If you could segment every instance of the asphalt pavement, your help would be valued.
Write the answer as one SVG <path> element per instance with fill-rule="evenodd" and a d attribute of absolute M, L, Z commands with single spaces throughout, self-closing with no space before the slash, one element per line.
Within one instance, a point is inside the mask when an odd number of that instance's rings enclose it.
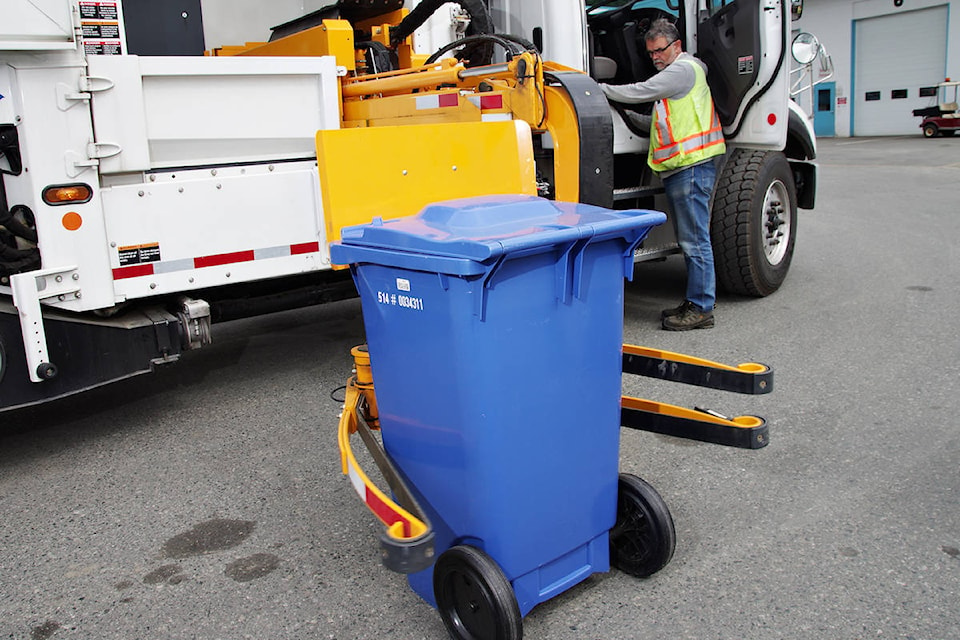
<path fill-rule="evenodd" d="M 800 212 L 797 247 L 790 273 L 780 292 L 763 299 L 720 296 L 716 329 L 683 333 L 659 331 L 658 311 L 679 301 L 684 275 L 680 258 L 640 266 L 626 289 L 624 341 L 731 363 L 759 361 L 775 368 L 775 392 L 766 396 L 742 396 L 646 380 L 625 380 L 625 393 L 681 405 L 710 407 L 726 414 L 758 414 L 769 422 L 770 446 L 759 450 L 740 450 L 641 432 L 623 432 L 620 469 L 641 475 L 663 495 L 677 526 L 674 560 L 651 579 L 639 580 L 617 571 L 598 575 L 534 609 L 524 620 L 526 639 L 899 639 L 947 640 L 960 638 L 960 306 L 960 138 L 925 139 L 910 137 L 820 140 L 818 208 Z M 351 372 L 350 348 L 364 341 L 360 302 L 350 301 L 214 326 L 214 343 L 164 370 L 45 406 L 0 416 L 0 639 L 430 639 L 447 637 L 438 614 L 379 562 L 378 526 L 341 474 L 336 440 L 339 388 Z"/>

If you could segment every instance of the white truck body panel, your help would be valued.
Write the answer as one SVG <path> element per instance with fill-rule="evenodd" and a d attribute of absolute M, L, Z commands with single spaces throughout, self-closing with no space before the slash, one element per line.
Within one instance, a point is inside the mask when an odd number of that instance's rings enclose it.
<path fill-rule="evenodd" d="M 329 267 L 315 158 L 315 131 L 339 127 L 337 67 L 333 58 L 139 58 L 135 56 L 88 56 L 89 75 L 84 73 L 83 58 L 78 52 L 63 52 L 39 61 L 33 55 L 13 60 L 0 79 L 0 94 L 12 96 L 11 120 L 17 122 L 26 173 L 6 182 L 9 201 L 27 204 L 36 214 L 44 268 L 74 272 L 80 285 L 76 295 L 42 300 L 45 304 L 72 311 L 103 309 L 127 300 L 237 282 L 273 278 Z M 38 196 L 48 185 L 83 183 L 93 187 L 92 199 L 66 207 L 45 205 Z M 79 216 L 83 223 L 75 230 L 58 221 L 68 212 Z"/>
<path fill-rule="evenodd" d="M 312 161 L 260 164 L 152 173 L 148 182 L 113 186 L 102 190 L 106 235 L 112 249 L 110 257 L 117 301 L 295 274 L 329 267 L 329 256 L 325 236 L 316 163 Z"/>
<path fill-rule="evenodd" d="M 44 257 L 44 270 L 76 271 L 80 286 L 78 295 L 43 300 L 47 304 L 71 311 L 83 311 L 113 306 L 113 298 L 109 251 L 104 232 L 95 159 L 91 159 L 89 146 L 94 140 L 89 108 L 89 96 L 80 90 L 80 80 L 84 72 L 83 59 L 77 52 L 67 52 L 11 57 L 10 88 L 0 86 L 0 94 L 11 95 L 14 102 L 14 113 L 25 171 L 15 179 L 5 179 L 8 201 L 28 205 L 37 217 L 38 245 Z M 94 190 L 91 200 L 68 207 L 51 207 L 42 202 L 40 195 L 48 185 L 87 182 Z M 68 212 L 78 215 L 84 223 L 71 231 L 61 221 Z"/>
<path fill-rule="evenodd" d="M 315 157 L 315 131 L 339 127 L 339 99 L 334 58 L 174 57 L 90 56 L 88 61 L 92 88 L 105 87 L 93 92 L 93 114 L 97 143 L 119 146 L 119 152 L 101 161 L 100 172 L 106 174 L 167 168 Z"/>
<path fill-rule="evenodd" d="M 3 0 L 3 17 L 0 21 L 0 50 L 42 50 L 71 49 L 75 47 L 75 38 L 73 4 L 68 0 Z"/>
<path fill-rule="evenodd" d="M 16 124 L 16 110 L 14 106 L 14 99 L 9 92 L 13 85 L 12 80 L 13 71 L 11 67 L 5 64 L 0 64 L 0 124 Z M 5 163 L 0 159 L 0 167 L 4 167 Z"/>
<path fill-rule="evenodd" d="M 587 70 L 588 38 L 585 20 L 585 5 L 583 0 L 490 0 L 489 5 L 490 13 L 497 28 L 501 33 L 516 34 L 528 40 L 534 40 L 533 31 L 538 28 L 542 30 L 543 38 L 543 49 L 542 54 L 545 59 L 582 71 Z M 579 19 L 570 19 L 576 15 Z"/>

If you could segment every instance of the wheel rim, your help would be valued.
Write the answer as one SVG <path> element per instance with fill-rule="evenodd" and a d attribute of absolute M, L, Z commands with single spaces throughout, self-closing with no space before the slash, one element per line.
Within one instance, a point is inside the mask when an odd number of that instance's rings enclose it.
<path fill-rule="evenodd" d="M 616 525 L 610 532 L 611 565 L 638 578 L 649 577 L 664 567 L 672 558 L 675 546 L 675 530 L 668 508 L 662 499 L 650 485 L 630 474 L 621 474 L 618 486 L 618 500 Z"/>
<path fill-rule="evenodd" d="M 619 510 L 617 527 L 610 533 L 616 546 L 616 552 L 619 560 L 631 566 L 638 567 L 647 567 L 652 563 L 654 554 L 658 551 L 661 544 L 661 538 L 658 532 L 654 530 L 649 515 L 643 510 L 624 506 Z"/>
<path fill-rule="evenodd" d="M 445 585 L 452 597 L 447 610 L 451 622 L 461 638 L 486 638 L 495 637 L 498 627 L 498 619 L 497 610 L 491 594 L 478 575 L 468 569 L 453 570 L 446 578 Z"/>
<path fill-rule="evenodd" d="M 784 258 L 788 250 L 792 211 L 790 205 L 789 192 L 785 184 L 779 180 L 774 180 L 769 186 L 764 197 L 761 221 L 762 227 L 762 239 L 764 255 L 771 265 L 778 265 Z"/>

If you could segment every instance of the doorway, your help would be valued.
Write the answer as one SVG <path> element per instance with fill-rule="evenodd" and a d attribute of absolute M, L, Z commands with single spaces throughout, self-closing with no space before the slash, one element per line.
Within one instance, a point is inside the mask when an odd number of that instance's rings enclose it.
<path fill-rule="evenodd" d="M 835 117 L 836 87 L 835 82 L 825 82 L 815 86 L 814 115 L 814 129 L 817 137 L 835 137 Z"/>

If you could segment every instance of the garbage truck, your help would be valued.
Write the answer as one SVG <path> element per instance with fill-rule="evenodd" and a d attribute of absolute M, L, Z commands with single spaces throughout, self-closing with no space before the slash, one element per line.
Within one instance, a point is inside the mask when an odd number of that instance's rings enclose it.
<path fill-rule="evenodd" d="M 262 31 L 262 42 L 208 42 L 206 55 L 135 55 L 128 52 L 121 1 L 18 0 L 5 7 L 0 33 L 0 411 L 41 403 L 150 371 L 210 342 L 216 322 L 356 296 L 349 274 L 331 263 L 328 246 L 345 226 L 414 214 L 433 202 L 480 195 L 523 194 L 611 208 L 663 208 L 663 188 L 644 164 L 649 140 L 605 101 L 596 82 L 634 82 L 654 73 L 643 49 L 643 34 L 654 18 L 667 17 L 678 24 L 686 49 L 704 60 L 729 149 L 718 179 L 712 221 L 719 284 L 729 292 L 763 297 L 777 290 L 788 272 L 796 236 L 797 209 L 814 206 L 816 183 L 815 142 L 810 121 L 789 98 L 789 32 L 803 2 L 780 0 L 555 0 L 549 3 L 514 0 L 420 0 L 340 0 Z M 662 225 L 636 250 L 636 260 L 658 259 L 679 251 L 669 225 Z M 259 0 L 230 3 L 231 21 L 256 18 Z"/>

